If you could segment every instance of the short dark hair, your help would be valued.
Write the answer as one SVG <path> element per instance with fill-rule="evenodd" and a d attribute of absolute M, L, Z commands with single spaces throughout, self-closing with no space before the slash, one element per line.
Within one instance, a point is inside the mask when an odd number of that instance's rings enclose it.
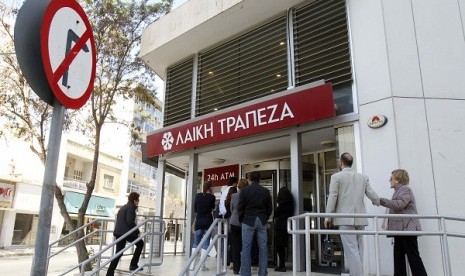
<path fill-rule="evenodd" d="M 277 203 L 282 204 L 288 203 L 293 204 L 293 196 L 291 192 L 288 188 L 284 186 L 285 187 L 281 187 L 278 193 L 277 198 Z"/>
<path fill-rule="evenodd" d="M 260 180 L 260 176 L 259 172 L 255 171 L 254 171 L 250 173 L 249 176 L 249 180 L 253 182 L 259 182 Z"/>
<path fill-rule="evenodd" d="M 129 201 L 133 202 L 137 200 L 138 202 L 139 200 L 140 194 L 136 192 L 131 192 L 128 196 L 128 201 Z"/>
<path fill-rule="evenodd" d="M 211 188 L 212 184 L 212 182 L 210 181 L 205 181 L 203 185 L 203 193 L 207 193 L 210 188 Z"/>
<path fill-rule="evenodd" d="M 351 167 L 353 163 L 353 157 L 348 153 L 346 152 L 342 154 L 341 155 L 340 159 L 343 164 L 349 167 Z"/>
<path fill-rule="evenodd" d="M 227 186 L 231 186 L 235 183 L 238 183 L 238 178 L 234 176 L 233 176 L 229 178 L 228 181 Z"/>

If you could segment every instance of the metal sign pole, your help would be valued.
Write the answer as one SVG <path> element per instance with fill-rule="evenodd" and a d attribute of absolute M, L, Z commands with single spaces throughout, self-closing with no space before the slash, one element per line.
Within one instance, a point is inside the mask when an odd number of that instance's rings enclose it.
<path fill-rule="evenodd" d="M 35 252 L 30 276 L 45 276 L 47 271 L 47 261 L 50 235 L 51 221 L 53 209 L 54 193 L 54 187 L 56 184 L 57 169 L 64 118 L 64 107 L 56 99 L 54 102 L 51 125 L 50 129 L 48 146 L 41 198 L 39 216 L 39 221 L 36 239 Z"/>

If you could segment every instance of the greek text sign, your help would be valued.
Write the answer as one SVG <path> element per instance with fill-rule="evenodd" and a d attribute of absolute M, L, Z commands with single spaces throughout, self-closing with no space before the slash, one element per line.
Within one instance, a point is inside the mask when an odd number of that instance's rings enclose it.
<path fill-rule="evenodd" d="M 319 86 L 294 92 L 287 91 L 277 94 L 271 99 L 234 110 L 212 115 L 212 116 L 194 121 L 190 121 L 185 124 L 161 129 L 147 137 L 147 156 L 151 157 L 172 152 L 179 151 L 248 136 L 256 134 L 280 129 L 331 117 L 335 115 L 332 88 L 331 84 L 326 84 Z"/>

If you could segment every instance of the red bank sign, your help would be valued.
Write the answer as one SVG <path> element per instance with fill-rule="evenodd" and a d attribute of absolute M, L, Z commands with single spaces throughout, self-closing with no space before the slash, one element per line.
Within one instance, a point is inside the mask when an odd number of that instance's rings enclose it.
<path fill-rule="evenodd" d="M 256 134 L 285 128 L 335 116 L 332 87 L 330 83 L 319 86 L 294 92 L 288 91 L 274 95 L 275 98 L 236 109 L 213 115 L 199 120 L 189 121 L 182 125 L 178 125 L 161 129 L 147 137 L 147 156 L 151 157 L 169 153 L 248 136 Z"/>
<path fill-rule="evenodd" d="M 238 164 L 234 165 L 213 168 L 205 169 L 204 172 L 204 181 L 212 181 L 212 187 L 221 186 L 227 185 L 229 178 L 235 176 L 235 177 L 239 177 L 239 165 Z"/>

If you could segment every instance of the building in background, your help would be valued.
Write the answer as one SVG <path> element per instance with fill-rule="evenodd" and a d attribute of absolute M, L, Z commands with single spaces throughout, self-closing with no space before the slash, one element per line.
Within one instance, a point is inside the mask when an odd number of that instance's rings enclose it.
<path fill-rule="evenodd" d="M 155 100 L 155 105 L 152 105 L 135 101 L 134 106 L 134 115 L 132 125 L 133 142 L 130 147 L 127 186 L 127 188 L 124 194 L 127 195 L 132 192 L 136 192 L 140 194 L 139 211 L 139 215 L 154 215 L 155 203 L 154 205 L 156 190 L 156 181 L 157 177 L 156 172 L 156 168 L 143 162 L 142 153 L 142 147 L 141 143 L 145 143 L 146 134 L 155 130 L 162 126 L 162 103 L 157 97 Z"/>
<path fill-rule="evenodd" d="M 220 173 L 226 166 L 238 166 L 242 178 L 252 171 L 260 171 L 264 184 L 274 196 L 280 187 L 288 185 L 296 199 L 296 214 L 306 212 L 324 212 L 330 177 L 337 170 L 336 159 L 342 152 L 350 152 L 354 155 L 356 169 L 370 176 L 373 188 L 384 198 L 393 195 L 387 180 L 393 169 L 402 168 L 409 171 L 419 213 L 461 216 L 461 202 L 465 195 L 460 183 L 465 177 L 462 161 L 465 149 L 461 144 L 465 137 L 465 126 L 459 122 L 465 117 L 465 79 L 461 76 L 465 70 L 464 10 L 459 1 L 305 0 L 268 0 L 212 1 L 190 0 L 147 28 L 142 36 L 141 57 L 165 81 L 164 122 L 163 128 L 150 134 L 147 139 L 147 157 L 157 161 L 160 175 L 165 167 L 173 166 L 187 172 L 187 217 L 192 217 L 193 196 L 199 188 L 198 176 L 214 168 Z M 429 275 L 442 275 L 444 266 L 439 238 L 423 237 L 418 241 Z M 312 269 L 337 274 L 344 270 L 340 254 L 330 264 L 321 257 L 322 238 L 318 236 L 311 246 Z M 449 243 L 453 275 L 465 274 L 459 255 L 465 245 L 463 239 Z M 392 246 L 388 239 L 381 239 L 381 274 L 392 274 Z M 372 239 L 366 238 L 366 268 L 368 273 L 375 273 L 375 251 Z M 304 244 L 298 244 L 297 259 L 298 270 L 304 270 Z M 426 220 L 422 222 L 424 230 L 438 230 L 436 221 Z M 190 248 L 190 223 L 186 223 L 186 249 Z M 383 209 L 366 204 L 370 213 L 384 213 Z M 311 224 L 318 228 L 322 221 L 314 220 Z M 270 231 L 270 249 L 274 235 Z"/>

